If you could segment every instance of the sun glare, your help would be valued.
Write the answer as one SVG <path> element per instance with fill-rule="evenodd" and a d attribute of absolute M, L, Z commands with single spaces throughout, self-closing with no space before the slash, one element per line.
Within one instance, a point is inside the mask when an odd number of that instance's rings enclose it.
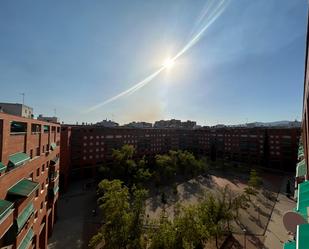
<path fill-rule="evenodd" d="M 163 67 L 167 69 L 171 69 L 174 65 L 175 64 L 175 60 L 168 58 L 164 61 L 163 66 Z"/>

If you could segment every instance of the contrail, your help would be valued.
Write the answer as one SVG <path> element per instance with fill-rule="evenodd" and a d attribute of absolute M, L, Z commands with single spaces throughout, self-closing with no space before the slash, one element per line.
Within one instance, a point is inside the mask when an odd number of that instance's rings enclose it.
<path fill-rule="evenodd" d="M 229 0 L 214 0 L 207 3 L 204 9 L 202 14 L 197 22 L 200 23 L 204 19 L 205 24 L 181 50 L 173 57 L 169 60 L 174 61 L 180 57 L 199 41 L 205 32 L 216 19 L 222 14 L 225 9 L 227 5 Z M 86 112 L 90 112 L 95 110 L 122 97 L 132 94 L 151 82 L 155 78 L 164 70 L 165 70 L 167 66 L 163 65 L 156 71 L 141 81 L 133 85 L 133 86 L 126 90 L 102 102 L 87 109 Z M 218 4 L 214 7 L 212 3 L 216 3 Z M 210 8 L 213 8 L 211 11 Z"/>

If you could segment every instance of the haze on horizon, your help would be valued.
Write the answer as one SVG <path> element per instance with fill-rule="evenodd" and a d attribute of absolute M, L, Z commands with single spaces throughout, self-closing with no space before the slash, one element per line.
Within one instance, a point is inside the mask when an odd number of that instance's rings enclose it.
<path fill-rule="evenodd" d="M 0 100 L 4 102 L 21 102 L 20 92 L 26 92 L 25 104 L 33 107 L 36 114 L 54 115 L 54 108 L 61 120 L 68 123 L 83 122 L 96 122 L 106 118 L 113 119 L 122 124 L 132 121 L 151 121 L 175 118 L 185 120 L 195 120 L 200 124 L 235 124 L 259 121 L 293 120 L 301 118 L 307 17 L 307 0 L 271 0 L 250 1 L 242 0 L 221 0 L 226 5 L 193 44 L 167 67 L 166 61 L 172 59 L 196 37 L 210 21 L 209 17 L 216 6 L 214 0 L 196 0 L 193 5 L 191 0 L 125 1 L 63 1 L 43 2 L 36 0 L 30 2 L 5 0 L 0 2 L 0 79 L 1 85 Z M 161 71 L 145 84 L 127 93 L 125 92 L 163 67 Z M 85 110 L 111 99 L 107 103 L 86 113 Z M 126 93 L 115 100 L 112 98 L 122 93 Z"/>

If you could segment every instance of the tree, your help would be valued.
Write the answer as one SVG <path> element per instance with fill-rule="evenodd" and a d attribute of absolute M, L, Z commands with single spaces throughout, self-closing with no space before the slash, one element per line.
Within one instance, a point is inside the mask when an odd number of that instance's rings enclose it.
<path fill-rule="evenodd" d="M 103 215 L 103 224 L 98 233 L 91 240 L 89 246 L 94 247 L 100 243 L 104 244 L 103 249 L 137 249 L 142 248 L 140 241 L 145 210 L 145 205 L 144 203 L 147 195 L 147 191 L 140 189 L 134 189 L 131 198 L 127 187 L 123 186 L 123 183 L 119 180 L 107 181 L 109 180 L 102 180 L 98 186 L 98 190 L 102 196 L 98 199 L 98 203 Z"/>
<path fill-rule="evenodd" d="M 148 193 L 145 189 L 138 189 L 134 188 L 133 191 L 133 198 L 131 206 L 131 217 L 130 224 L 129 241 L 128 248 L 137 249 L 141 249 L 143 246 L 141 242 L 142 238 L 142 228 L 144 223 L 145 217 L 145 201 L 147 197 Z"/>
<path fill-rule="evenodd" d="M 249 197 L 247 198 L 251 201 L 250 195 L 257 195 L 258 191 L 262 185 L 262 178 L 260 177 L 255 169 L 252 169 L 250 172 L 250 174 L 248 182 L 248 187 L 245 188 L 245 194 Z"/>
<path fill-rule="evenodd" d="M 262 178 L 260 177 L 255 169 L 251 169 L 250 174 L 249 180 L 248 183 L 249 186 L 256 189 L 256 190 L 260 188 L 262 185 Z"/>
<path fill-rule="evenodd" d="M 198 207 L 198 213 L 200 217 L 202 223 L 206 227 L 209 237 L 215 238 L 217 249 L 218 247 L 218 238 L 223 235 L 226 230 L 226 226 L 229 221 L 233 219 L 232 210 L 229 208 L 227 200 L 227 188 L 225 188 L 219 192 L 219 196 L 215 197 L 212 193 L 208 193 L 201 202 Z"/>
<path fill-rule="evenodd" d="M 134 160 L 132 160 L 135 151 L 133 146 L 131 145 L 124 145 L 119 149 L 113 149 L 112 156 L 114 160 L 113 163 L 113 178 L 118 178 L 122 179 L 127 183 L 130 178 L 129 175 L 130 172 L 133 171 L 136 166 L 136 164 Z"/>
<path fill-rule="evenodd" d="M 110 249 L 119 248 L 124 248 L 128 241 L 129 225 L 130 220 L 129 209 L 129 193 L 127 188 L 122 186 L 122 182 L 119 180 L 107 181 L 109 180 L 104 180 L 99 183 L 99 191 L 103 193 L 103 196 L 98 199 L 99 206 L 102 211 L 104 223 L 99 232 L 97 236 L 92 239 L 92 243 L 96 237 L 101 238 L 104 244 L 104 248 Z M 94 246 L 94 243 L 91 244 Z M 95 242 L 99 242 L 98 240 Z"/>
<path fill-rule="evenodd" d="M 155 160 L 156 160 L 157 172 L 156 172 L 159 176 L 158 178 L 165 181 L 172 178 L 175 174 L 176 172 L 176 168 L 172 159 L 169 155 L 165 154 L 166 155 L 156 155 Z"/>
<path fill-rule="evenodd" d="M 150 231 L 149 230 L 150 244 L 149 249 L 181 249 L 181 247 L 177 247 L 176 236 L 176 230 L 174 225 L 173 222 L 165 218 L 162 214 L 159 221 L 160 222 L 156 221 L 152 223 Z"/>
<path fill-rule="evenodd" d="M 205 243 L 208 239 L 208 233 L 207 228 L 202 222 L 199 216 L 198 212 L 198 208 L 195 206 L 191 206 L 187 207 L 183 207 L 180 213 L 180 215 L 176 215 L 174 221 L 176 232 L 176 242 L 179 246 L 176 248 L 184 248 L 188 249 L 203 248 Z"/>
<path fill-rule="evenodd" d="M 146 168 L 146 161 L 144 156 L 142 159 L 138 161 L 137 165 L 136 170 L 133 174 L 133 177 L 134 183 L 137 187 L 141 187 L 151 178 L 153 174 L 151 173 L 150 172 L 148 168 Z"/>

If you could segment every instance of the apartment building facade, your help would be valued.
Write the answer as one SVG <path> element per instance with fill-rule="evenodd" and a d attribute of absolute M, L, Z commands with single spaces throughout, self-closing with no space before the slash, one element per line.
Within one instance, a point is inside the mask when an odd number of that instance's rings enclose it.
<path fill-rule="evenodd" d="M 273 169 L 284 170 L 295 170 L 295 166 L 297 161 L 297 153 L 300 130 L 299 128 L 227 128 L 179 129 L 158 129 L 154 128 L 144 129 L 139 129 L 122 127 L 116 128 L 107 128 L 87 125 L 89 126 L 62 126 L 61 140 L 62 142 L 61 167 L 60 178 L 68 179 L 68 173 L 76 177 L 90 177 L 95 175 L 98 167 L 104 163 L 112 160 L 112 150 L 119 148 L 124 144 L 128 144 L 134 146 L 136 153 L 136 157 L 146 156 L 151 158 L 157 154 L 165 153 L 169 151 L 178 149 L 191 151 L 197 155 L 207 156 L 214 160 L 221 158 L 233 161 L 245 162 L 262 165 Z"/>
<path fill-rule="evenodd" d="M 57 124 L 0 113 L 0 223 L 0 248 L 24 249 L 33 248 L 47 248 L 47 239 L 51 234 L 57 214 L 57 209 L 59 177 L 60 137 L 60 125 Z"/>
<path fill-rule="evenodd" d="M 302 125 L 302 134 L 298 152 L 298 162 L 296 167 L 295 184 L 295 189 L 294 198 L 297 202 L 295 208 L 286 212 L 283 217 L 283 223 L 288 233 L 292 238 L 283 244 L 283 249 L 304 249 L 308 248 L 309 234 L 309 56 L 308 58 L 309 50 L 309 16 L 308 14 L 306 47 L 305 70 L 304 79 L 303 102 Z"/>
<path fill-rule="evenodd" d="M 9 114 L 23 117 L 28 118 L 33 118 L 33 108 L 30 107 L 23 104 L 15 103 L 0 103 L 0 112 L 3 112 Z"/>

